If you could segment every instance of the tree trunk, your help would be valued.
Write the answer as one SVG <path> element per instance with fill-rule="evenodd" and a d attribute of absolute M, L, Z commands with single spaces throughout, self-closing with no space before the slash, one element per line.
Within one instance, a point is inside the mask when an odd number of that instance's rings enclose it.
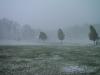
<path fill-rule="evenodd" d="M 96 45 L 94 40 L 94 47 Z"/>
<path fill-rule="evenodd" d="M 63 44 L 63 41 L 61 39 L 61 44 Z"/>
<path fill-rule="evenodd" d="M 98 40 L 96 40 L 96 45 L 98 45 Z"/>
<path fill-rule="evenodd" d="M 94 41 L 94 45 L 98 45 L 98 41 L 96 41 L 98 40 Z"/>

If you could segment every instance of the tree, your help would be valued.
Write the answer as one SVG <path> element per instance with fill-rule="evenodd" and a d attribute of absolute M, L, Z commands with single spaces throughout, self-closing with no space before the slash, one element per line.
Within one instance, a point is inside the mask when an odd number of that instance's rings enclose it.
<path fill-rule="evenodd" d="M 93 41 L 95 46 L 96 44 L 97 46 L 97 42 L 99 38 L 98 35 L 98 33 L 97 33 L 95 28 L 91 25 L 90 26 L 90 30 L 89 35 L 89 39 Z"/>
<path fill-rule="evenodd" d="M 47 37 L 46 33 L 42 32 L 40 32 L 39 37 L 39 39 L 44 41 L 48 38 Z"/>
<path fill-rule="evenodd" d="M 63 33 L 62 29 L 58 29 L 58 39 L 61 40 L 61 44 L 62 43 L 65 37 L 64 32 Z"/>

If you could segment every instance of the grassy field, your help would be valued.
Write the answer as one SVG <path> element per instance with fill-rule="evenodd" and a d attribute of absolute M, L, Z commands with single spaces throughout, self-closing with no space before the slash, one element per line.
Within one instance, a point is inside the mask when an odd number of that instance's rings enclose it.
<path fill-rule="evenodd" d="M 80 46 L 82 47 L 78 46 L 44 46 L 40 45 L 42 46 L 0 46 L 0 75 L 100 75 L 100 47 Z"/>

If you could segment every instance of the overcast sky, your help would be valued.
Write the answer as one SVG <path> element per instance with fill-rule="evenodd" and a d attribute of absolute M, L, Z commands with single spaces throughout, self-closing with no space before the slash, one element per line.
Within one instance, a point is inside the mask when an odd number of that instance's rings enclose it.
<path fill-rule="evenodd" d="M 97 24 L 100 23 L 100 0 L 0 0 L 0 19 L 4 17 L 9 19 L 12 20 L 16 21 L 21 24 L 29 24 L 33 26 L 35 28 L 52 28 L 65 27 L 75 25 L 80 25 L 88 23 L 88 24 L 97 23 Z"/>

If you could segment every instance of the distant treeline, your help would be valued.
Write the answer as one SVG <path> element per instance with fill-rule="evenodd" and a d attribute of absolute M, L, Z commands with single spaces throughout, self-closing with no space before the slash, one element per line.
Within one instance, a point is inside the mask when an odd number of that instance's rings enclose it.
<path fill-rule="evenodd" d="M 79 25 L 68 28 L 67 27 L 62 29 L 60 28 L 55 31 L 57 32 L 55 32 L 51 30 L 48 34 L 47 32 L 42 30 L 43 31 L 39 30 L 39 31 L 34 29 L 34 25 L 33 28 L 29 25 L 28 24 L 24 25 L 20 25 L 19 23 L 9 20 L 5 18 L 4 18 L 0 20 L 0 40 L 14 40 L 18 41 L 23 40 L 35 40 L 33 39 L 38 38 L 40 40 L 44 40 L 42 41 L 48 40 L 49 37 L 49 40 L 51 36 L 52 37 L 62 41 L 62 40 L 67 39 L 65 40 L 74 39 L 84 39 L 88 37 L 89 29 L 89 25 Z M 96 28 L 96 30 L 98 33 L 99 36 L 100 32 L 100 25 L 98 24 L 94 24 L 96 25 L 92 25 Z M 53 37 L 56 35 L 58 37 Z"/>
<path fill-rule="evenodd" d="M 23 40 L 21 39 L 26 40 L 32 40 L 34 37 L 34 30 L 28 25 L 24 25 L 22 26 L 16 22 L 8 20 L 9 19 L 3 18 L 5 19 L 1 19 L 0 22 L 0 40 Z"/>

